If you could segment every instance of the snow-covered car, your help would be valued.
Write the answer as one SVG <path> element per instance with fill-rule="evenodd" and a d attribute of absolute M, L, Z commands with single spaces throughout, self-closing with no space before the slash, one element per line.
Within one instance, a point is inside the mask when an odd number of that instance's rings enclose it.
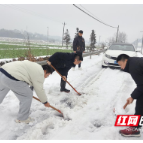
<path fill-rule="evenodd" d="M 109 48 L 105 47 L 104 49 L 108 49 L 107 50 L 104 55 L 103 58 L 102 62 L 102 66 L 103 68 L 106 67 L 119 67 L 119 66 L 116 60 L 119 55 L 122 54 L 126 54 L 131 57 L 133 57 L 137 56 L 137 55 L 136 51 L 137 52 L 132 44 L 119 43 L 116 43 L 112 44 Z"/>

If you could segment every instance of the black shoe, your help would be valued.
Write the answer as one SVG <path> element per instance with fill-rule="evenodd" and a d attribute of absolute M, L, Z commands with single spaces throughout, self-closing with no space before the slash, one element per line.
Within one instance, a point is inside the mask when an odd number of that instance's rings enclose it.
<path fill-rule="evenodd" d="M 71 91 L 67 89 L 62 89 L 59 91 L 69 93 Z"/>
<path fill-rule="evenodd" d="M 69 93 L 71 91 L 65 88 L 66 84 L 66 82 L 65 81 L 61 79 L 61 87 L 60 91 L 63 92 Z"/>

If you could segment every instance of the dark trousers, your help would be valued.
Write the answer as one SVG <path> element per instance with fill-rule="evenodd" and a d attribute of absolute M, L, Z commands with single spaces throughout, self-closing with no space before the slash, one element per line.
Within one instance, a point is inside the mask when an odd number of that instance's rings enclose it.
<path fill-rule="evenodd" d="M 143 95 L 139 96 L 139 97 L 136 101 L 135 114 L 135 115 L 139 115 L 143 116 Z M 141 127 L 140 125 L 139 127 Z"/>
<path fill-rule="evenodd" d="M 79 69 L 81 66 L 81 62 L 78 66 Z M 82 52 L 81 52 L 82 54 L 84 53 Z M 77 52 L 77 51 L 76 50 L 76 52 Z"/>
<path fill-rule="evenodd" d="M 81 67 L 81 63 L 77 66 L 80 68 Z"/>
<path fill-rule="evenodd" d="M 67 79 L 68 71 L 71 69 L 69 68 L 57 68 L 57 70 L 61 75 L 66 77 Z M 61 84 L 60 82 L 61 89 L 65 89 L 66 83 L 61 77 Z"/>

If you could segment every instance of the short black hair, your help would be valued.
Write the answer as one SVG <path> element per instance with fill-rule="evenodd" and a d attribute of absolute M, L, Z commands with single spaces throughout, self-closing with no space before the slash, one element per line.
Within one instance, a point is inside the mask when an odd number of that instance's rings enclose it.
<path fill-rule="evenodd" d="M 45 72 L 47 73 L 51 73 L 52 75 L 53 70 L 51 66 L 47 65 L 42 65 L 43 70 L 47 71 Z"/>
<path fill-rule="evenodd" d="M 81 30 L 80 29 L 79 33 L 83 34 L 83 31 Z"/>
<path fill-rule="evenodd" d="M 117 62 L 120 61 L 125 61 L 125 59 L 129 59 L 129 56 L 125 54 L 120 54 L 117 58 Z"/>

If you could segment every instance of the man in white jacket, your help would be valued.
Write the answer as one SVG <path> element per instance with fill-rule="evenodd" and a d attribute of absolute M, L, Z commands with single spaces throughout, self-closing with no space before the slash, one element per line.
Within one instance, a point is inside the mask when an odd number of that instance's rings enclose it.
<path fill-rule="evenodd" d="M 52 72 L 52 68 L 48 65 L 46 65 L 42 66 L 36 63 L 25 60 L 26 61 L 17 61 L 5 64 L 0 69 L 0 105 L 7 94 L 10 90 L 14 92 L 15 96 L 16 95 L 20 102 L 20 107 L 17 119 L 15 121 L 19 123 L 24 122 L 24 123 L 28 123 L 32 120 L 29 116 L 29 113 L 31 105 L 33 94 L 33 92 L 29 86 L 33 86 L 36 93 L 42 103 L 47 107 L 51 106 L 50 105 L 47 101 L 47 98 L 45 92 L 43 88 L 44 78 L 47 78 Z"/>

